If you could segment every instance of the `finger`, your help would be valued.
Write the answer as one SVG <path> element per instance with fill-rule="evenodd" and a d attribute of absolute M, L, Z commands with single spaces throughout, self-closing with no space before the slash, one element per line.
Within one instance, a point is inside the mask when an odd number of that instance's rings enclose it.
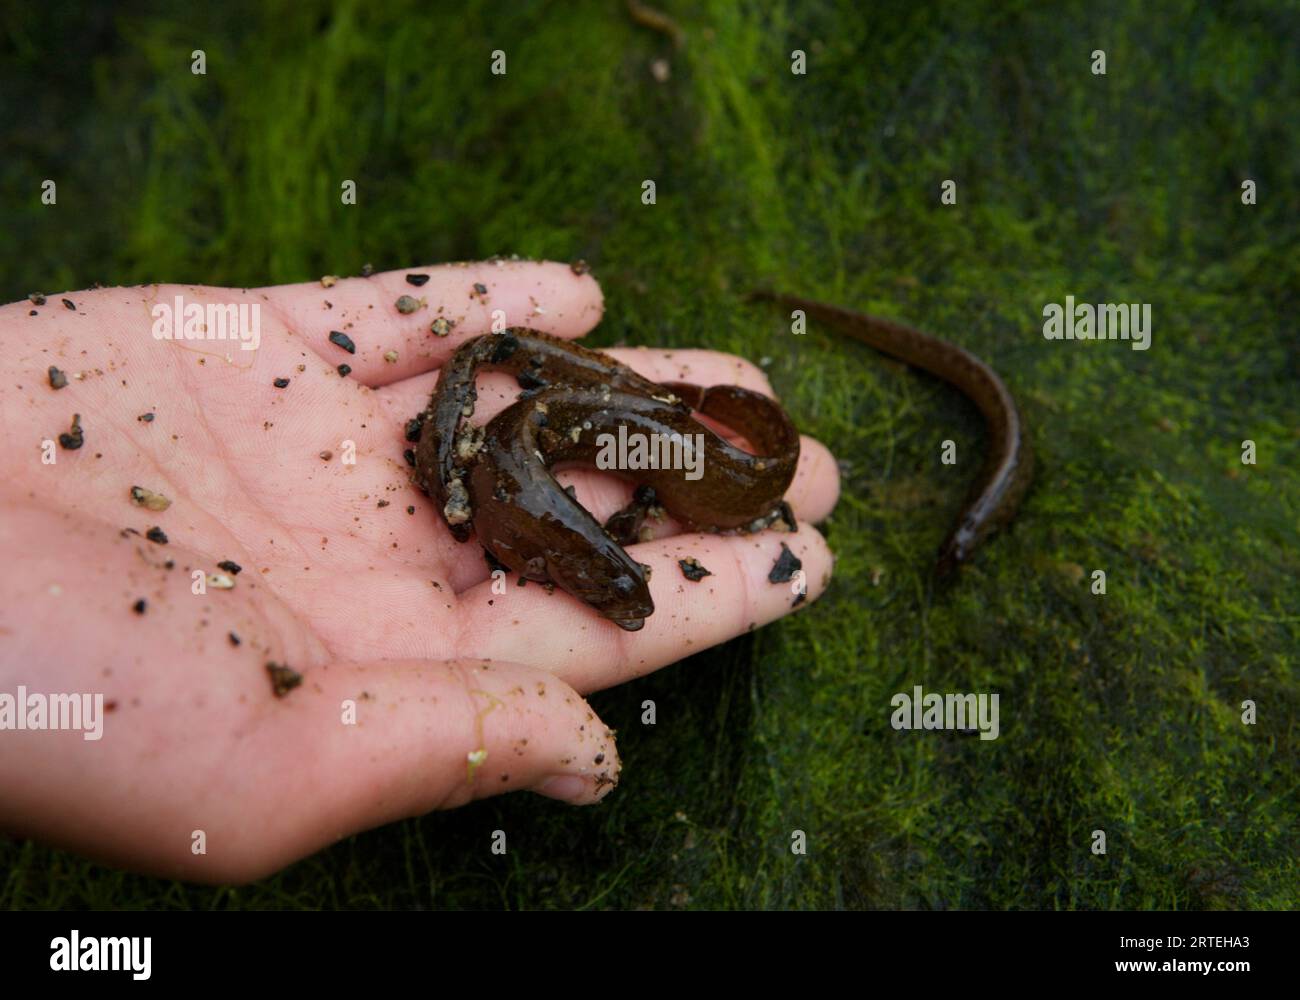
<path fill-rule="evenodd" d="M 525 665 L 476 659 L 456 662 L 392 661 L 337 665 L 304 673 L 304 683 L 277 706 L 279 718 L 231 750 L 231 770 L 250 776 L 239 793 L 260 824 L 241 816 L 231 831 L 230 855 L 243 880 L 257 877 L 359 831 L 509 791 L 528 790 L 575 805 L 597 803 L 616 786 L 621 766 L 612 733 L 572 688 L 548 674 Z M 264 775 L 279 770 L 294 774 L 295 785 L 313 793 L 290 798 Z M 343 705 L 356 705 L 355 724 L 344 723 Z M 279 845 L 274 852 L 265 851 L 266 842 Z"/>
<path fill-rule="evenodd" d="M 729 385 L 738 386 L 776 398 L 766 373 L 757 365 L 744 358 L 724 352 L 704 349 L 664 349 L 636 347 L 604 349 L 606 353 L 653 381 L 660 382 L 682 381 L 698 385 Z"/>
<path fill-rule="evenodd" d="M 475 662 L 387 661 L 304 668 L 302 684 L 277 700 L 263 675 L 250 671 L 246 684 L 209 684 L 202 699 L 187 697 L 120 710 L 104 719 L 102 739 L 87 743 L 76 732 L 54 742 L 44 733 L 14 733 L 12 751 L 0 760 L 0 825 L 115 864 L 167 877 L 214 883 L 250 882 L 358 831 L 504 792 L 527 789 L 574 804 L 593 804 L 615 787 L 620 767 L 612 733 L 569 686 L 528 666 Z M 199 832 L 203 851 L 193 850 Z"/>
<path fill-rule="evenodd" d="M 583 694 L 629 680 L 768 623 L 817 598 L 828 584 L 834 560 L 821 534 L 803 522 L 796 533 L 765 532 L 743 536 L 688 534 L 629 547 L 633 557 L 651 567 L 650 587 L 656 609 L 639 632 L 626 632 L 557 588 L 552 594 L 534 583 L 521 588 L 513 581 L 507 582 L 503 594 L 488 581 L 459 595 L 464 625 L 459 640 L 461 650 L 473 650 L 493 659 L 522 659 L 554 673 Z M 800 561 L 806 601 L 795 603 L 798 578 L 776 584 L 769 579 L 784 543 Z M 677 561 L 692 557 L 712 574 L 695 583 L 686 579 Z"/>
<path fill-rule="evenodd" d="M 341 278 L 328 289 L 319 282 L 274 286 L 256 291 L 294 333 L 331 364 L 349 364 L 352 377 L 372 386 L 384 385 L 438 368 L 463 340 L 490 331 L 498 310 L 506 326 L 527 326 L 566 338 L 580 337 L 597 324 L 603 313 L 603 296 L 591 274 L 578 274 L 568 265 L 554 262 L 496 261 L 439 265 L 379 273 L 366 278 Z M 356 351 L 352 354 L 328 339 L 335 330 L 351 339 Z M 407 315 L 397 310 L 397 300 L 404 295 L 423 303 Z M 448 320 L 450 332 L 442 337 L 430 330 L 435 319 Z M 408 282 L 407 275 L 428 276 L 427 282 L 418 286 Z"/>
<path fill-rule="evenodd" d="M 758 366 L 734 355 L 708 350 L 670 350 L 639 348 L 615 348 L 602 351 L 651 380 L 659 382 L 682 381 L 700 385 L 735 385 L 774 397 L 770 382 Z M 386 385 L 375 395 L 391 408 L 395 419 L 407 419 L 424 410 L 437 383 L 437 372 L 428 372 Z M 475 408 L 475 422 L 485 422 L 516 399 L 521 389 L 513 376 L 485 371 L 478 380 L 480 391 Z"/>

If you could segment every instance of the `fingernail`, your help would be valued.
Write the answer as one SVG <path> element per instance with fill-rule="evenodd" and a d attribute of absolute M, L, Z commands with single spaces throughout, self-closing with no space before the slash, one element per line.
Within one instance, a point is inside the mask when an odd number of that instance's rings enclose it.
<path fill-rule="evenodd" d="M 534 788 L 537 793 L 552 798 L 574 804 L 588 800 L 590 796 L 588 780 L 576 775 L 565 775 L 561 774 L 549 777 Z"/>

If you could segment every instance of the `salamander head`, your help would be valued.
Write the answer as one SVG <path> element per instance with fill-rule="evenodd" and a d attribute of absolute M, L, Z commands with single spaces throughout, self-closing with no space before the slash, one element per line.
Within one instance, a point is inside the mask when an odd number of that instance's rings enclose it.
<path fill-rule="evenodd" d="M 619 547 L 612 544 L 601 547 L 597 553 L 588 552 L 578 557 L 553 555 L 547 562 L 548 575 L 555 584 L 625 630 L 636 631 L 643 627 L 645 619 L 655 611 L 644 569 Z"/>
<path fill-rule="evenodd" d="M 935 580 L 942 582 L 951 582 L 955 571 L 968 560 L 972 552 L 981 540 L 981 534 L 967 519 L 959 525 L 944 541 L 940 548 L 934 570 Z"/>
<path fill-rule="evenodd" d="M 635 578 L 626 574 L 620 574 L 610 583 L 610 588 L 616 599 L 607 607 L 602 607 L 593 603 L 601 613 L 626 631 L 637 631 L 643 627 L 645 618 L 653 612 L 653 603 L 650 597 L 648 586 L 643 578 Z"/>

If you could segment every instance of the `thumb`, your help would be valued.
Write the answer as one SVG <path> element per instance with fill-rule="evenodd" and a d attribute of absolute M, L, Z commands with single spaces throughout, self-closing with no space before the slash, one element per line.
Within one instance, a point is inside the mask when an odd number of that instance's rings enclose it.
<path fill-rule="evenodd" d="M 248 759 L 230 770 L 248 776 L 224 851 L 219 838 L 209 837 L 209 857 L 222 871 L 187 871 L 187 877 L 221 881 L 255 879 L 351 834 L 403 818 L 460 805 L 503 792 L 526 789 L 575 804 L 596 803 L 617 784 L 620 766 L 613 735 L 578 693 L 551 674 L 519 664 L 463 659 L 455 662 L 403 661 L 332 665 L 304 670 L 303 683 L 268 708 L 280 716 L 231 749 Z M 270 777 L 278 772 L 294 775 L 290 788 Z"/>

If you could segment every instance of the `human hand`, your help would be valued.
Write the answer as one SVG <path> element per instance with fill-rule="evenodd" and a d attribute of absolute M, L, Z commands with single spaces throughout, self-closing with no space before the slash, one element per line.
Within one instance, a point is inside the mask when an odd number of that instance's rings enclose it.
<path fill-rule="evenodd" d="M 806 438 L 788 499 L 801 522 L 798 533 L 733 536 L 675 533 L 671 523 L 631 551 L 651 567 L 655 611 L 640 632 L 627 633 L 566 594 L 533 585 L 496 594 L 479 545 L 456 543 L 430 502 L 410 484 L 402 425 L 425 406 L 439 366 L 463 340 L 489 330 L 495 309 L 511 324 L 578 338 L 598 322 L 604 305 L 596 281 L 561 264 L 501 261 L 249 290 L 159 285 L 84 291 L 0 307 L 0 405 L 8 457 L 0 524 L 0 696 L 102 693 L 101 739 L 76 731 L 0 729 L 0 825 L 122 866 L 209 883 L 255 879 L 359 830 L 505 791 L 529 789 L 573 803 L 595 802 L 617 782 L 619 763 L 612 736 L 580 695 L 637 677 L 787 614 L 793 595 L 766 580 L 783 540 L 803 562 L 809 600 L 822 593 L 832 567 L 825 541 L 807 524 L 828 515 L 839 491 L 835 464 L 824 447 Z M 610 350 L 649 378 L 771 389 L 755 365 L 714 351 Z M 152 307 L 183 303 L 260 306 L 260 342 L 155 339 Z M 601 521 L 627 501 L 629 487 L 604 475 L 577 470 L 558 476 Z M 489 419 L 518 394 L 513 380 L 491 373 L 483 378 L 475 421 Z M 302 682 L 277 698 L 267 663 L 289 667 Z M 41 446 L 70 431 L 73 413 L 81 415 L 82 447 Z M 687 583 L 675 563 L 691 555 L 714 575 Z M 132 502 L 135 485 L 172 501 L 159 512 Z M 330 342 L 329 331 L 344 331 L 356 344 L 355 356 Z M 407 316 L 394 307 L 401 294 L 428 302 Z M 456 321 L 448 337 L 429 333 L 437 315 Z M 51 388 L 47 367 L 66 373 L 66 388 Z M 405 282 L 407 272 L 431 276 L 420 288 Z"/>

